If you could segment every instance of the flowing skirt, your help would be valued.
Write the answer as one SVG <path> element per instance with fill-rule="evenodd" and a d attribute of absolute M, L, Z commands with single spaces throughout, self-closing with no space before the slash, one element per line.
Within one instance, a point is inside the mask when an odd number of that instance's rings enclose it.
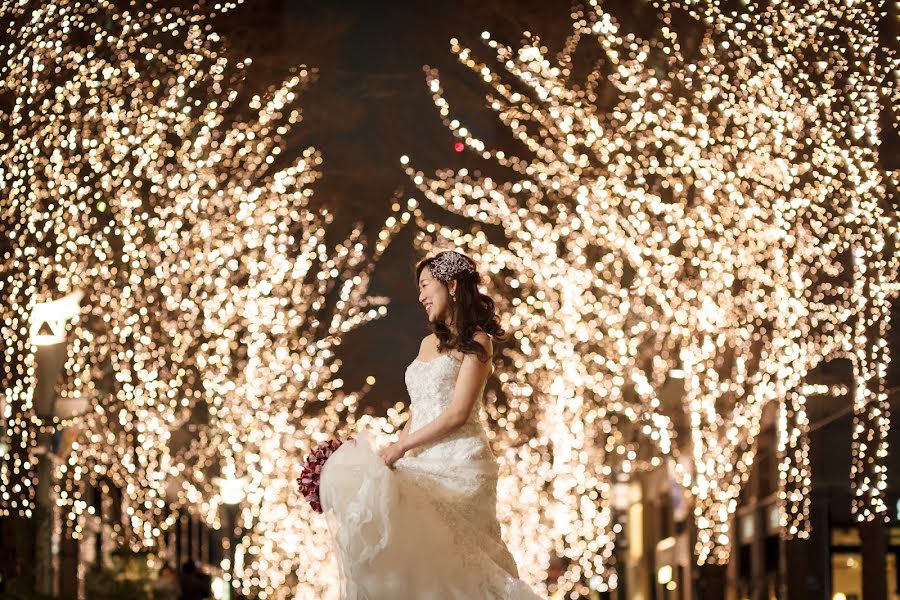
<path fill-rule="evenodd" d="M 407 456 L 397 461 L 392 469 L 387 467 L 374 448 L 368 435 L 363 431 L 352 441 L 346 442 L 328 459 L 321 472 L 320 493 L 323 508 L 334 542 L 340 568 L 342 600 L 489 600 L 534 600 L 539 598 L 519 577 L 515 562 L 502 540 L 496 516 L 497 464 L 495 460 L 455 460 L 447 456 Z"/>

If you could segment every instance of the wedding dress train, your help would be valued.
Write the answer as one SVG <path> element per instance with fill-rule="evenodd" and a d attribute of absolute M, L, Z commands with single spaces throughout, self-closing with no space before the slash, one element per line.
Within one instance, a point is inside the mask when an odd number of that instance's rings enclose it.
<path fill-rule="evenodd" d="M 342 600 L 534 600 L 540 598 L 519 578 L 516 563 L 502 540 L 496 513 L 498 465 L 480 420 L 481 398 L 462 427 L 434 443 L 412 450 L 389 469 L 378 455 L 368 434 L 360 432 L 353 441 L 346 442 L 332 454 L 321 471 L 320 496 L 339 559 Z M 423 427 L 450 405 L 461 361 L 445 353 L 430 361 L 414 360 L 406 370 L 406 381 L 412 405 L 411 432 Z"/>

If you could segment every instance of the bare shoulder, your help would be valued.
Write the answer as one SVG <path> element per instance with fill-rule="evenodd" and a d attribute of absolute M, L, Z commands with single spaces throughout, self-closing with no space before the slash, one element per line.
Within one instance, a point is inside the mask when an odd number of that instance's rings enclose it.
<path fill-rule="evenodd" d="M 431 333 L 423 338 L 420 344 L 420 351 L 435 348 L 437 344 L 437 338 L 435 334 Z"/>

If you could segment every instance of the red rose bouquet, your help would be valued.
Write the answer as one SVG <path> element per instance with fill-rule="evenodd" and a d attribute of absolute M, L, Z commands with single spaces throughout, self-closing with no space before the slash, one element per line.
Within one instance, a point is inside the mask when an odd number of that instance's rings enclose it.
<path fill-rule="evenodd" d="M 299 490 L 307 500 L 315 512 L 323 513 L 319 495 L 321 469 L 333 452 L 342 445 L 343 440 L 333 439 L 318 445 L 310 452 L 305 461 L 301 475 L 297 480 Z"/>

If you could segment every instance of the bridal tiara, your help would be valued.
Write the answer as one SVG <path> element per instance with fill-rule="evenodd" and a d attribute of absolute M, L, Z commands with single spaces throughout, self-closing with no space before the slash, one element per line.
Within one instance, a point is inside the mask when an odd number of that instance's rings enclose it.
<path fill-rule="evenodd" d="M 447 282 L 456 276 L 461 273 L 475 273 L 475 269 L 470 259 L 462 254 L 455 251 L 446 251 L 432 260 L 430 266 L 432 276 L 439 280 Z"/>

